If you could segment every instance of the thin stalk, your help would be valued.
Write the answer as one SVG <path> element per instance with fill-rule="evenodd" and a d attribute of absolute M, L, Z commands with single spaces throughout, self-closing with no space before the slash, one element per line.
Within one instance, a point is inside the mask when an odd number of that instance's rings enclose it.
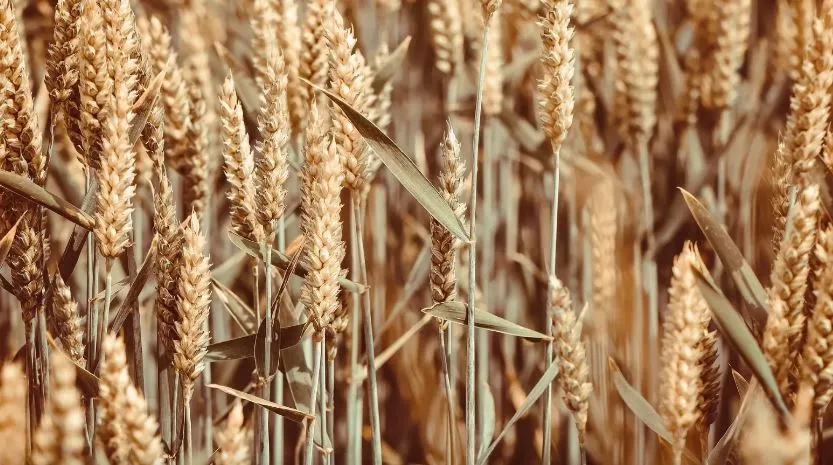
<path fill-rule="evenodd" d="M 272 448 L 272 465 L 283 465 L 284 460 L 283 439 L 284 422 L 282 416 L 276 415 L 274 418 L 274 425 L 272 431 L 272 438 L 271 442 Z M 274 401 L 280 405 L 283 405 L 283 373 L 279 370 L 276 371 L 274 380 L 272 384 L 272 392 Z M 279 251 L 284 252 L 286 248 L 286 223 L 285 218 L 283 215 L 278 219 L 277 240 L 277 246 Z"/>
<path fill-rule="evenodd" d="M 49 363 L 49 348 L 47 340 L 47 330 L 45 312 L 45 302 L 42 297 L 39 303 L 37 311 L 38 323 L 38 347 L 40 363 L 40 371 L 41 375 L 40 379 L 40 383 L 42 390 L 42 401 L 45 405 L 46 400 L 50 398 Z M 41 251 L 41 261 L 40 266 L 41 270 L 46 270 L 46 262 L 47 258 L 43 253 L 45 249 L 44 235 L 40 234 L 39 246 Z M 43 214 L 41 210 L 42 206 L 37 209 L 38 225 L 38 231 L 45 231 L 46 225 L 43 220 Z M 44 285 L 48 284 L 48 278 L 45 273 L 42 277 Z"/>
<path fill-rule="evenodd" d="M 488 33 L 492 22 L 488 18 L 484 27 L 480 63 L 479 67 L 472 152 L 472 171 L 470 195 L 470 217 L 469 232 L 471 242 L 469 246 L 469 284 L 467 318 L 466 398 L 466 414 L 467 448 L 466 461 L 467 465 L 474 465 L 476 461 L 476 436 L 475 389 L 476 385 L 475 370 L 475 332 L 474 317 L 476 286 L 476 219 L 479 143 L 481 121 L 482 99 L 488 43 Z"/>
<path fill-rule="evenodd" d="M 332 449 L 330 453 L 330 464 L 336 464 L 335 453 L 334 417 L 335 405 L 334 399 L 335 385 L 335 357 L 327 356 L 327 388 L 329 393 L 328 397 L 327 414 L 327 433 L 332 445 Z"/>
<path fill-rule="evenodd" d="M 348 389 L 347 404 L 348 463 L 355 464 L 360 463 L 354 460 L 357 454 L 360 458 L 361 436 L 361 411 L 356 404 L 360 401 L 358 394 L 359 386 L 358 378 L 359 370 L 360 313 L 361 297 L 358 293 L 352 293 L 351 326 L 350 369 L 350 381 Z M 351 200 L 350 252 L 351 250 L 351 279 L 355 281 L 359 280 L 359 263 L 357 241 L 354 225 L 356 216 L 352 212 L 354 206 Z"/>
<path fill-rule="evenodd" d="M 93 301 L 94 296 L 98 293 L 97 284 L 96 261 L 94 235 L 88 231 L 86 240 L 87 256 L 86 270 L 87 314 L 87 334 L 88 342 L 86 347 L 87 365 L 88 371 L 93 372 L 97 342 L 96 339 L 98 306 Z M 96 418 L 94 398 L 88 397 L 86 407 L 86 416 L 88 436 L 88 445 L 93 456 L 95 456 L 96 445 L 95 436 L 95 430 Z M 85 169 L 85 196 L 89 194 L 93 181 L 91 168 Z"/>
<path fill-rule="evenodd" d="M 172 406 L 170 419 L 171 423 L 172 438 L 176 438 L 178 435 L 177 419 L 178 405 L 180 394 L 180 375 L 178 371 L 174 370 L 173 392 L 172 401 Z M 181 458 L 182 454 L 180 453 L 181 443 L 180 446 L 177 450 L 170 451 L 176 456 Z"/>
<path fill-rule="evenodd" d="M 373 461 L 374 465 L 381 465 L 382 461 L 381 450 L 381 432 L 379 416 L 378 387 L 375 369 L 369 369 L 368 373 L 371 422 Z M 359 195 L 355 192 L 351 194 L 352 202 L 351 212 L 357 240 L 358 257 L 362 283 L 368 284 L 368 277 L 365 256 L 362 226 L 360 212 L 362 212 Z M 364 333 L 367 356 L 368 367 L 375 367 L 375 352 L 373 331 L 371 302 L 369 290 L 366 290 L 363 294 Z"/>
<path fill-rule="evenodd" d="M 272 292 L 271 260 L 272 250 L 271 237 L 268 241 L 266 249 L 266 255 L 263 259 L 263 263 L 265 275 L 265 290 L 266 298 L 264 323 L 266 327 L 266 333 L 264 345 L 264 362 L 267 372 L 260 375 L 264 378 L 262 389 L 262 395 L 265 399 L 270 400 L 270 384 L 268 377 L 271 370 L 272 322 L 272 314 L 271 310 Z M 267 409 L 261 408 L 261 414 L 260 419 L 261 423 L 261 427 L 259 431 L 260 437 L 260 461 L 261 465 L 269 465 L 270 461 L 269 430 L 269 415 Z"/>
<path fill-rule="evenodd" d="M 191 465 L 193 456 L 192 431 L 191 415 L 190 402 L 186 400 L 184 408 L 184 426 L 185 430 L 184 434 L 185 454 L 185 461 L 186 465 Z"/>
<path fill-rule="evenodd" d="M 547 306 L 545 327 L 547 335 L 551 335 L 553 330 L 552 315 L 552 296 L 556 280 L 558 215 L 560 183 L 561 146 L 553 147 L 554 158 L 553 175 L 553 182 L 549 250 L 549 259 L 548 263 L 549 271 Z M 542 454 L 542 464 L 547 465 L 551 464 L 552 404 L 552 395 L 553 391 L 552 384 L 548 384 L 545 394 L 542 431 L 543 431 Z M 554 356 L 554 343 L 551 339 L 547 344 L 546 353 L 546 366 L 551 366 Z"/>
<path fill-rule="evenodd" d="M 454 427 L 454 402 L 453 389 L 450 375 L 448 345 L 446 342 L 446 336 L 448 325 L 444 328 L 442 323 L 438 323 L 438 336 L 440 344 L 440 350 L 442 367 L 445 383 L 446 395 L 448 403 L 447 430 L 446 464 L 451 465 L 454 463 L 455 440 Z"/>
<path fill-rule="evenodd" d="M 160 334 L 157 329 L 157 375 L 158 415 L 161 422 L 162 436 L 168 444 L 171 444 L 173 439 L 173 430 L 170 422 L 164 420 L 170 418 L 171 407 L 171 399 L 168 378 L 168 374 L 165 362 L 165 357 L 163 357 L 163 346 Z"/>
<path fill-rule="evenodd" d="M 105 286 L 105 300 L 103 318 L 99 323 L 98 334 L 98 340 L 101 341 L 106 333 L 109 319 L 112 296 L 112 259 L 107 258 L 105 264 L 106 277 Z M 96 360 L 96 373 L 99 373 L 104 361 L 104 353 L 99 345 Z"/>
<path fill-rule="evenodd" d="M 483 206 L 487 212 L 496 211 L 495 198 L 494 162 L 497 121 L 490 117 L 487 121 L 483 130 L 484 134 L 483 149 Z M 490 297 L 492 285 L 490 273 L 494 265 L 493 228 L 494 222 L 491 216 L 486 216 L 482 225 L 481 236 L 482 245 L 480 258 L 481 280 L 484 284 L 481 287 L 481 299 L 487 310 L 491 301 Z M 489 341 L 491 332 L 483 330 L 477 330 L 477 361 L 476 370 L 478 386 L 489 386 Z M 477 397 L 477 431 L 485 431 L 486 415 L 486 394 L 481 392 Z M 480 438 L 488 442 L 492 438 Z"/>
<path fill-rule="evenodd" d="M 321 360 L 320 362 L 322 372 L 320 376 L 320 392 L 319 397 L 320 401 L 321 421 L 320 429 L 321 433 L 321 446 L 323 450 L 323 458 L 322 462 L 326 465 L 330 465 L 332 460 L 331 455 L 331 449 L 326 441 L 328 428 L 328 422 L 327 409 L 328 399 L 331 393 L 328 393 L 326 385 L 327 381 L 327 369 L 328 365 L 326 359 L 326 339 L 323 339 L 320 356 Z"/>
<path fill-rule="evenodd" d="M 264 424 L 264 417 L 268 418 L 263 408 L 259 408 L 260 415 L 255 414 L 253 442 L 253 456 L 255 465 L 266 465 L 262 461 L 265 448 L 263 440 L 264 433 L 267 429 Z M 254 292 L 253 301 L 256 317 L 258 325 L 262 318 L 259 295 L 259 264 L 255 262 L 252 275 Z M 267 309 L 269 305 L 267 302 Z M 268 330 L 267 337 L 268 339 Z"/>
<path fill-rule="evenodd" d="M 312 416 L 307 425 L 304 458 L 304 465 L 312 465 L 313 461 L 314 437 L 314 431 L 319 384 L 319 380 L 321 369 L 321 359 L 320 355 L 322 348 L 324 335 L 320 333 L 314 336 L 315 340 L 313 354 L 313 359 L 312 390 L 310 400 L 310 413 Z"/>

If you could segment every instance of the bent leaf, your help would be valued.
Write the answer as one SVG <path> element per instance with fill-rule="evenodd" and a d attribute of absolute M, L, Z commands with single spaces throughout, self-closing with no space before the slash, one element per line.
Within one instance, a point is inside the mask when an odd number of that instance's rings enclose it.
<path fill-rule="evenodd" d="M 402 67 L 402 64 L 407 54 L 411 40 L 411 36 L 408 36 L 401 42 L 393 52 L 391 52 L 375 71 L 372 85 L 375 92 L 379 92 L 393 77 Z"/>
<path fill-rule="evenodd" d="M 7 232 L 0 241 L 0 265 L 3 264 L 10 250 L 15 237 L 17 229 L 24 216 L 22 214 L 13 225 Z"/>
<path fill-rule="evenodd" d="M 539 332 L 527 328 L 507 320 L 481 309 L 475 309 L 474 313 L 475 323 L 476 327 L 508 335 L 520 337 L 533 341 L 550 341 L 552 338 Z M 460 302 L 452 301 L 437 304 L 429 308 L 423 309 L 423 312 L 434 317 L 463 325 L 466 325 L 466 305 Z"/>
<path fill-rule="evenodd" d="M 216 279 L 212 277 L 212 285 L 217 296 L 224 305 L 226 309 L 232 317 L 243 330 L 249 333 L 254 333 L 257 323 L 254 311 L 238 296 L 230 289 L 221 283 Z"/>
<path fill-rule="evenodd" d="M 248 335 L 212 344 L 207 347 L 206 360 L 208 362 L 228 361 L 251 358 L 253 355 L 252 348 L 255 343 L 255 334 Z M 283 350 L 297 345 L 307 334 L 310 327 L 308 324 L 304 323 L 283 328 L 280 329 L 280 349 Z"/>
<path fill-rule="evenodd" d="M 131 283 L 127 293 L 109 327 L 109 331 L 113 333 L 118 332 L 133 309 L 137 308 L 136 302 L 153 270 L 152 264 L 156 254 L 157 240 L 158 236 L 154 236 L 148 251 L 144 259 L 140 268 L 137 272 Z"/>
<path fill-rule="evenodd" d="M 699 200 L 684 189 L 680 188 L 683 197 L 696 222 L 712 246 L 732 278 L 745 301 L 756 312 L 753 316 L 756 321 L 763 321 L 768 311 L 768 304 L 764 288 L 736 245 L 720 223 L 716 220 Z"/>
<path fill-rule="evenodd" d="M 153 79 L 140 97 L 136 101 L 133 107 L 134 116 L 129 131 L 129 138 L 131 147 L 135 146 L 142 132 L 159 97 L 159 92 L 164 79 L 166 69 L 162 69 Z"/>
<path fill-rule="evenodd" d="M 47 208 L 78 225 L 88 230 L 92 230 L 94 226 L 95 222 L 94 218 L 69 202 L 51 193 L 42 187 L 36 184 L 27 178 L 7 171 L 0 171 L 0 186 L 8 190 L 29 201 Z"/>
<path fill-rule="evenodd" d="M 208 384 L 207 387 L 219 390 L 225 393 L 243 400 L 250 402 L 267 409 L 274 413 L 282 416 L 292 421 L 300 423 L 305 420 L 312 419 L 313 416 L 298 410 L 283 406 L 267 400 L 226 386 L 215 384 Z"/>
<path fill-rule="evenodd" d="M 732 305 L 718 289 L 711 284 L 710 280 L 697 269 L 693 269 L 697 280 L 697 287 L 711 309 L 718 328 L 739 353 L 743 359 L 749 366 L 756 378 L 761 384 L 768 397 L 783 419 L 790 419 L 790 413 L 779 390 L 778 384 L 756 340 L 743 320 Z"/>
<path fill-rule="evenodd" d="M 668 443 L 673 443 L 673 438 L 658 413 L 650 403 L 637 391 L 631 385 L 624 376 L 613 359 L 609 357 L 609 369 L 611 373 L 616 390 L 623 401 L 638 419 Z"/>
<path fill-rule="evenodd" d="M 421 172 L 412 159 L 405 154 L 397 145 L 374 124 L 354 109 L 346 102 L 331 92 L 302 79 L 306 83 L 326 95 L 341 108 L 345 115 L 355 127 L 367 144 L 382 161 L 407 191 L 439 222 L 449 231 L 458 238 L 468 243 L 470 238 L 460 220 L 436 189 Z"/>

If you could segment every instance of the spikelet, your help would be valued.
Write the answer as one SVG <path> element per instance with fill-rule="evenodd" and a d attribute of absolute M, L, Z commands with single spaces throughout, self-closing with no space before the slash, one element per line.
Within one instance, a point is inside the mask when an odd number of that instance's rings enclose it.
<path fill-rule="evenodd" d="M 132 119 L 130 79 L 126 73 L 130 70 L 130 58 L 125 47 L 114 51 L 115 57 L 109 64 L 114 67 L 113 92 L 110 101 L 111 111 L 103 128 L 103 139 L 101 149 L 101 167 L 96 172 L 99 187 L 96 206 L 94 231 L 99 251 L 106 258 L 116 258 L 128 247 L 130 239 L 129 235 L 132 228 L 132 201 L 135 191 L 135 154 L 129 140 L 129 124 Z"/>
<path fill-rule="evenodd" d="M 833 265 L 833 227 L 829 226 L 820 232 L 815 249 L 815 255 L 821 265 L 819 269 L 813 286 L 816 300 L 808 326 L 806 343 L 803 349 L 802 364 L 802 381 L 808 384 L 814 388 L 814 407 L 819 412 L 823 412 L 833 396 Z"/>
<path fill-rule="evenodd" d="M 590 232 L 592 279 L 592 294 L 591 301 L 594 323 L 604 330 L 607 324 L 609 308 L 616 303 L 617 277 L 616 254 L 617 208 L 615 201 L 615 191 L 612 181 L 607 178 L 598 183 L 590 200 Z"/>
<path fill-rule="evenodd" d="M 618 96 L 616 102 L 622 102 L 627 133 L 622 135 L 625 140 L 636 139 L 644 142 L 651 137 L 656 123 L 656 113 L 659 53 L 656 32 L 652 23 L 651 10 L 648 0 L 631 0 L 617 16 L 622 15 L 612 22 L 615 26 L 614 37 L 616 43 L 617 65 L 619 74 L 615 86 L 615 91 Z"/>
<path fill-rule="evenodd" d="M 103 340 L 102 349 L 104 353 L 99 392 L 101 411 L 101 419 L 96 430 L 103 442 L 109 459 L 111 463 L 138 465 L 157 465 L 163 457 L 162 441 L 158 435 L 158 421 L 148 413 L 148 404 L 129 378 L 123 340 L 109 333 Z"/>
<path fill-rule="evenodd" d="M 432 250 L 430 272 L 430 286 L 434 303 L 440 303 L 456 299 L 457 289 L 456 266 L 460 240 L 455 237 L 443 226 L 432 217 L 430 225 L 432 244 Z M 461 222 L 465 222 L 464 216 L 466 205 L 462 199 L 465 171 L 465 167 L 460 155 L 460 145 L 449 123 L 442 147 L 440 181 L 440 192 L 444 199 Z"/>
<path fill-rule="evenodd" d="M 73 362 L 84 367 L 84 349 L 82 320 L 78 309 L 78 305 L 72 297 L 70 289 L 58 273 L 55 277 L 54 286 L 54 303 L 52 307 L 52 313 L 48 319 L 52 330 Z"/>
<path fill-rule="evenodd" d="M 431 37 L 436 57 L 435 64 L 438 70 L 447 75 L 452 76 L 456 74 L 457 70 L 463 63 L 463 42 L 462 17 L 459 0 L 429 0 L 427 4 Z"/>
<path fill-rule="evenodd" d="M 572 301 L 568 290 L 556 277 L 555 282 L 550 284 L 551 294 L 550 298 L 553 321 L 553 332 L 556 360 L 559 365 L 558 382 L 563 394 L 563 399 L 568 409 L 573 413 L 579 437 L 579 443 L 583 445 L 585 439 L 589 408 L 589 399 L 593 388 L 589 378 L 589 368 L 585 350 L 585 343 L 581 340 L 582 326 L 572 306 Z"/>
<path fill-rule="evenodd" d="M 741 79 L 739 71 L 743 63 L 749 40 L 751 12 L 751 0 L 728 0 L 714 2 L 709 8 L 712 12 L 711 22 L 715 27 L 715 41 L 712 51 L 707 55 L 709 59 L 708 67 L 709 73 L 703 81 L 702 103 L 706 108 L 721 109 L 730 108 L 736 99 L 739 85 Z"/>
<path fill-rule="evenodd" d="M 701 382 L 703 349 L 702 343 L 709 320 L 709 308 L 696 286 L 695 269 L 704 274 L 708 273 L 697 249 L 691 242 L 686 242 L 681 252 L 674 260 L 669 296 L 668 311 L 665 317 L 661 356 L 660 413 L 674 440 L 673 445 L 675 454 L 678 458 L 685 447 L 686 438 L 690 428 L 699 420 L 698 411 L 699 398 L 702 390 Z"/>
<path fill-rule="evenodd" d="M 31 217 L 31 210 L 29 216 L 20 223 L 16 237 L 9 252 L 7 259 L 11 274 L 11 283 L 14 287 L 18 299 L 21 305 L 23 320 L 27 326 L 31 323 L 42 303 L 44 295 L 43 290 L 43 276 L 41 271 L 42 253 L 40 242 L 41 236 L 35 222 Z"/>
<path fill-rule="evenodd" d="M 75 385 L 76 381 L 75 368 L 67 358 L 54 352 L 50 358 L 52 367 L 51 388 L 52 395 L 49 399 L 48 411 L 43 417 L 36 431 L 33 439 L 31 460 L 33 465 L 82 465 L 86 462 L 83 454 L 86 443 L 85 432 L 85 415 L 80 403 L 80 394 Z"/>
<path fill-rule="evenodd" d="M 504 64 L 502 32 L 503 25 L 501 19 L 501 14 L 495 13 L 492 18 L 490 27 L 488 31 L 488 44 L 485 68 L 486 73 L 483 81 L 482 98 L 482 110 L 484 115 L 493 117 L 499 115 L 502 109 L 503 99 L 503 85 L 502 68 Z"/>
<path fill-rule="evenodd" d="M 78 82 L 79 78 L 78 39 L 78 26 L 81 13 L 81 0 L 59 0 L 56 5 L 54 23 L 53 42 L 49 44 L 46 66 L 45 82 L 51 98 L 56 107 L 57 113 L 63 121 L 70 139 L 76 151 L 80 153 L 83 149 L 80 127 L 79 112 L 80 98 Z"/>
<path fill-rule="evenodd" d="M 242 109 L 235 92 L 233 79 L 230 74 L 226 78 L 220 97 L 220 113 L 223 136 L 223 154 L 225 174 L 230 186 L 227 196 L 230 202 L 232 226 L 234 230 L 245 238 L 257 242 L 263 242 L 264 232 L 256 217 L 255 190 L 251 175 L 254 169 L 254 164 L 248 138 L 245 128 Z"/>
<path fill-rule="evenodd" d="M 790 198 L 790 188 L 792 184 L 793 168 L 784 144 L 783 138 L 778 143 L 777 149 L 773 156 L 773 160 L 770 172 L 770 178 L 774 193 L 773 194 L 772 203 L 774 215 L 773 222 L 773 235 L 772 240 L 773 250 L 778 250 L 782 241 L 786 226 L 786 219 Z"/>
<path fill-rule="evenodd" d="M 96 0 L 82 0 L 82 13 L 78 23 L 78 40 L 80 109 L 80 128 L 81 132 L 83 161 L 89 166 L 96 169 L 100 166 L 100 160 L 105 124 L 108 120 L 110 99 L 113 94 L 113 82 L 108 72 L 106 50 L 106 38 L 104 32 L 102 9 Z"/>
<path fill-rule="evenodd" d="M 803 62 L 798 79 L 794 86 L 786 125 L 781 136 L 783 142 L 775 156 L 787 160 L 792 166 L 793 184 L 806 185 L 811 172 L 821 151 L 824 136 L 828 123 L 831 104 L 830 88 L 833 84 L 833 11 L 828 10 L 822 17 L 816 20 L 813 26 L 813 39 Z M 775 213 L 777 218 L 786 215 L 786 210 L 782 208 Z"/>
<path fill-rule="evenodd" d="M 819 202 L 819 189 L 817 185 L 809 185 L 799 192 L 788 228 L 792 232 L 783 239 L 774 262 L 771 277 L 771 287 L 767 290 L 771 311 L 763 335 L 762 345 L 764 354 L 775 375 L 783 394 L 787 395 L 793 392 L 794 386 L 790 377 L 790 369 L 800 352 L 805 333 L 804 301 L 810 267 L 809 262 L 818 228 Z"/>
<path fill-rule="evenodd" d="M 301 44 L 299 70 L 299 77 L 306 79 L 323 88 L 327 84 L 329 70 L 330 54 L 328 47 L 328 41 L 325 35 L 325 28 L 333 9 L 331 0 L 312 0 L 307 4 L 305 18 L 301 28 Z M 307 85 L 300 86 L 301 97 L 306 112 L 314 96 Z"/>
<path fill-rule="evenodd" d="M 179 171 L 188 152 L 188 145 L 187 136 L 190 114 L 188 93 L 182 71 L 177 62 L 177 54 L 172 50 L 171 37 L 158 18 L 154 17 L 148 22 L 140 22 L 140 29 L 144 29 L 143 40 L 150 41 L 143 46 L 150 51 L 151 70 L 154 75 L 164 70 L 165 74 L 160 91 L 160 95 L 165 111 L 165 132 L 166 162 L 170 166 Z"/>
<path fill-rule="evenodd" d="M 337 11 L 333 11 L 332 20 L 328 22 L 325 32 L 330 51 L 329 78 L 332 92 L 363 114 L 368 111 L 368 76 L 364 57 L 359 50 L 355 49 L 356 39 L 351 29 L 346 29 L 342 15 Z M 361 138 L 357 130 L 339 108 L 333 106 L 333 130 L 338 146 L 338 156 L 344 164 L 344 176 L 345 186 L 357 192 L 364 190 L 368 175 L 368 158 L 364 152 Z"/>
<path fill-rule="evenodd" d="M 13 99 L 2 118 L 0 126 L 11 163 L 26 167 L 25 171 L 16 169 L 20 173 L 26 175 L 38 184 L 43 185 L 46 179 L 46 158 L 42 152 L 41 135 L 37 117 L 34 111 L 32 96 L 21 38 L 14 9 L 8 0 L 0 0 L 0 73 L 7 81 L 9 85 L 2 87 L 8 91 L 1 99 Z"/>
<path fill-rule="evenodd" d="M 543 77 L 538 86 L 541 97 L 539 101 L 539 116 L 545 133 L 554 149 L 558 150 L 565 140 L 573 119 L 574 101 L 573 89 L 570 85 L 575 69 L 575 54 L 569 43 L 574 34 L 574 29 L 569 24 L 573 9 L 572 3 L 568 0 L 544 0 L 543 9 L 538 22 L 544 47 L 541 57 Z"/>
<path fill-rule="evenodd" d="M 286 91 L 288 78 L 285 72 L 285 62 L 273 44 L 267 54 L 263 78 L 264 91 L 261 97 L 261 108 L 258 117 L 258 127 L 261 137 L 256 146 L 258 157 L 255 164 L 255 176 L 257 189 L 256 198 L 259 207 L 257 211 L 258 219 L 268 237 L 272 235 L 273 229 L 272 222 L 281 217 L 285 208 L 286 190 L 285 186 L 289 173 L 287 147 L 291 131 Z"/>
<path fill-rule="evenodd" d="M 319 118 L 318 110 L 313 106 L 304 144 L 304 163 L 300 174 L 302 217 L 302 231 L 307 242 L 302 255 L 302 262 L 309 271 L 302 285 L 300 299 L 319 331 L 327 327 L 340 308 L 338 279 L 344 275 L 340 265 L 345 255 L 340 216 L 341 206 L 340 196 L 342 181 L 342 168 L 335 151 L 335 143 L 330 140 Z"/>
<path fill-rule="evenodd" d="M 701 355 L 699 360 L 701 389 L 698 404 L 698 416 L 702 424 L 707 427 L 716 421 L 719 406 L 721 374 L 717 360 L 718 356 L 717 335 L 715 331 L 706 330 L 700 341 L 700 351 Z"/>
<path fill-rule="evenodd" d="M 0 463 L 8 465 L 22 465 L 26 463 L 26 444 L 27 418 L 26 406 L 27 400 L 27 379 L 20 364 L 6 362 L 0 369 L 0 437 L 5 442 L 4 447 L 0 448 Z"/>
<path fill-rule="evenodd" d="M 244 420 L 242 405 L 238 399 L 235 403 L 227 418 L 225 428 L 217 432 L 215 440 L 218 449 L 215 455 L 214 461 L 215 465 L 247 465 L 251 463 L 251 459 L 247 429 L 243 426 Z"/>

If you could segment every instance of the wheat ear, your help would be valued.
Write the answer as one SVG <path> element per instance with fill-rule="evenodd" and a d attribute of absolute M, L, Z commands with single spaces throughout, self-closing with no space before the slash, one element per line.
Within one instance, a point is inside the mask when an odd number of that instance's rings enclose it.
<path fill-rule="evenodd" d="M 51 356 L 52 376 L 52 395 L 49 400 L 48 410 L 37 430 L 33 439 L 31 460 L 33 465 L 81 465 L 85 463 L 84 448 L 86 443 L 85 434 L 85 414 L 80 402 L 80 394 L 76 386 L 75 366 L 64 356 L 58 354 Z"/>
<path fill-rule="evenodd" d="M 307 80 L 321 87 L 326 86 L 329 70 L 329 59 L 330 51 L 327 38 L 325 36 L 325 28 L 334 7 L 331 0 L 314 0 L 308 3 L 303 24 L 301 26 L 301 45 L 298 71 L 299 77 Z M 300 86 L 301 100 L 306 111 L 315 97 L 307 86 Z"/>
<path fill-rule="evenodd" d="M 102 10 L 100 4 L 93 0 L 82 0 L 82 14 L 78 21 L 78 55 L 79 59 L 80 127 L 84 160 L 90 166 L 97 169 L 100 165 L 101 148 L 105 124 L 107 120 L 109 100 L 113 92 L 113 83 L 107 68 L 106 38 L 104 32 Z"/>
<path fill-rule="evenodd" d="M 251 463 L 251 458 L 247 428 L 244 427 L 244 418 L 242 405 L 238 399 L 235 403 L 227 418 L 225 428 L 217 432 L 215 440 L 217 444 L 218 450 L 215 456 L 215 465 L 247 465 Z"/>
<path fill-rule="evenodd" d="M 806 343 L 803 349 L 802 364 L 802 380 L 814 388 L 814 406 L 817 411 L 824 411 L 833 395 L 833 293 L 833 269 L 830 264 L 833 257 L 833 227 L 829 226 L 819 233 L 818 242 L 815 249 L 815 254 L 821 266 L 814 284 L 814 292 L 816 296 L 816 302 L 809 322 Z"/>
<path fill-rule="evenodd" d="M 11 465 L 24 465 L 26 461 L 26 449 L 27 415 L 26 411 L 27 397 L 27 378 L 19 364 L 7 362 L 0 370 L 0 435 L 6 443 L 0 450 L 0 463 Z"/>
<path fill-rule="evenodd" d="M 461 13 L 459 0 L 430 0 L 427 4 L 431 37 L 436 57 L 435 65 L 439 71 L 449 76 L 454 76 L 457 70 L 463 63 L 463 47 L 464 43 L 462 25 L 463 17 Z"/>
<path fill-rule="evenodd" d="M 73 144 L 76 151 L 80 153 L 83 149 L 80 127 L 79 112 L 80 98 L 78 82 L 79 78 L 79 61 L 78 57 L 79 41 L 78 26 L 81 13 L 81 0 L 58 0 L 55 10 L 53 40 L 48 49 L 45 82 L 51 98 Z"/>
<path fill-rule="evenodd" d="M 83 339 L 83 323 L 78 309 L 78 305 L 72 297 L 70 289 L 58 273 L 56 275 L 54 285 L 54 303 L 51 317 L 49 321 L 53 330 L 72 361 L 81 366 L 85 366 L 84 354 L 85 349 Z"/>

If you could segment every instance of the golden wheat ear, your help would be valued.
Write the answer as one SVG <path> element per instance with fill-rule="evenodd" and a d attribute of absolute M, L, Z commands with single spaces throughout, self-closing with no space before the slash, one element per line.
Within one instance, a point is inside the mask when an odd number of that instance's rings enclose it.
<path fill-rule="evenodd" d="M 52 373 L 51 379 L 52 385 L 47 414 L 43 417 L 33 439 L 31 460 L 33 465 L 81 465 L 85 463 L 84 450 L 86 445 L 85 430 L 85 414 L 80 402 L 81 397 L 76 385 L 75 367 L 71 361 L 61 354 L 53 352 L 50 358 Z"/>
<path fill-rule="evenodd" d="M 224 428 L 216 434 L 215 441 L 217 445 L 217 450 L 214 463 L 217 465 L 247 465 L 251 463 L 250 442 L 248 429 L 244 425 L 244 417 L 241 402 L 237 400 L 229 414 Z"/>
<path fill-rule="evenodd" d="M 73 298 L 69 287 L 58 273 L 55 278 L 54 287 L 54 303 L 50 323 L 58 339 L 71 359 L 80 366 L 85 366 L 84 354 L 85 348 L 83 341 L 83 324 L 77 303 Z"/>

